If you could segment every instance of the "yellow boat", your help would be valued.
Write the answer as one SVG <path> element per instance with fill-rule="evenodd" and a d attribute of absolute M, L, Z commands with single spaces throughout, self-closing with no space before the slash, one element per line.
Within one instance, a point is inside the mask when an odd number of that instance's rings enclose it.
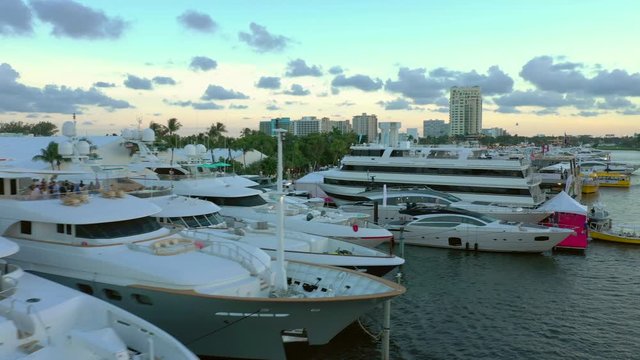
<path fill-rule="evenodd" d="M 593 226 L 589 232 L 592 239 L 597 240 L 640 245 L 640 226 L 636 225 L 620 225 L 616 227 L 612 227 L 608 224 L 603 226 Z"/>
<path fill-rule="evenodd" d="M 595 173 L 598 175 L 599 186 L 604 187 L 630 187 L 631 181 L 629 175 L 621 173 L 610 172 L 604 171 Z"/>
<path fill-rule="evenodd" d="M 580 177 L 582 181 L 581 188 L 581 192 L 584 194 L 588 194 L 597 193 L 599 188 L 599 180 L 597 174 L 594 172 L 587 174 L 581 173 Z"/>

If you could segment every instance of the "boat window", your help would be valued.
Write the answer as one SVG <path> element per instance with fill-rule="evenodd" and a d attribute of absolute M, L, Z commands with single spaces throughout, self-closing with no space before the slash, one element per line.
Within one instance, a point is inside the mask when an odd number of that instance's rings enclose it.
<path fill-rule="evenodd" d="M 410 151 L 408 150 L 393 150 L 390 156 L 393 157 L 406 157 L 410 156 Z"/>
<path fill-rule="evenodd" d="M 140 294 L 132 294 L 131 296 L 137 303 L 145 305 L 153 305 L 152 301 L 151 300 L 148 296 Z"/>
<path fill-rule="evenodd" d="M 72 225 L 70 224 L 66 224 L 66 233 L 70 235 L 72 234 Z"/>
<path fill-rule="evenodd" d="M 344 171 L 355 171 L 364 172 L 371 171 L 391 173 L 419 174 L 432 175 L 448 175 L 471 176 L 507 177 L 525 178 L 525 173 L 521 170 L 480 169 L 463 168 L 422 167 L 418 165 L 414 166 L 377 166 L 372 164 L 362 165 L 356 165 L 344 164 L 341 169 Z"/>
<path fill-rule="evenodd" d="M 119 301 L 122 300 L 122 296 L 118 291 L 110 289 L 104 289 L 103 292 L 107 299 Z"/>
<path fill-rule="evenodd" d="M 444 216 L 438 216 L 436 217 L 430 217 L 421 219 L 413 223 L 413 225 L 423 226 L 451 228 L 460 224 L 456 221 L 454 217 Z"/>
<path fill-rule="evenodd" d="M 64 228 L 65 230 L 64 224 L 57 224 L 57 231 L 58 233 L 62 233 L 63 234 L 64 232 Z"/>
<path fill-rule="evenodd" d="M 15 179 L 10 179 L 10 195 L 15 195 L 18 193 L 17 188 L 17 180 Z"/>
<path fill-rule="evenodd" d="M 161 228 L 161 225 L 157 222 L 155 218 L 147 217 L 113 222 L 76 225 L 76 236 L 80 238 L 97 239 L 106 239 L 123 237 L 143 234 L 157 230 Z"/>
<path fill-rule="evenodd" d="M 266 201 L 258 194 L 254 195 L 241 197 L 199 197 L 202 199 L 210 201 L 220 206 L 224 206 L 225 205 L 230 206 L 251 207 L 266 204 Z"/>
<path fill-rule="evenodd" d="M 384 154 L 384 149 L 352 149 L 349 155 L 352 156 L 357 156 L 380 157 Z"/>
<path fill-rule="evenodd" d="M 32 234 L 32 223 L 29 221 L 22 221 L 20 222 L 21 226 L 21 233 L 24 234 Z"/>
<path fill-rule="evenodd" d="M 173 218 L 168 218 L 169 222 L 175 225 L 184 226 L 184 227 L 188 227 L 188 226 L 183 220 L 181 217 L 171 217 Z"/>
<path fill-rule="evenodd" d="M 225 222 L 224 218 L 218 213 L 213 213 L 206 215 L 211 225 L 216 225 L 221 224 Z"/>
<path fill-rule="evenodd" d="M 199 215 L 195 216 L 195 218 L 200 225 L 202 227 L 206 227 L 211 225 L 208 220 L 208 218 L 204 215 Z"/>
<path fill-rule="evenodd" d="M 192 216 L 186 216 L 182 217 L 182 218 L 185 223 L 186 223 L 188 228 L 196 228 L 200 227 L 200 225 L 196 219 Z"/>
<path fill-rule="evenodd" d="M 5 188 L 4 190 L 5 185 L 4 178 L 0 178 L 0 195 L 4 195 L 5 193 Z"/>
<path fill-rule="evenodd" d="M 76 285 L 78 290 L 89 295 L 93 295 L 94 293 L 93 289 L 90 285 L 86 284 L 78 283 Z"/>

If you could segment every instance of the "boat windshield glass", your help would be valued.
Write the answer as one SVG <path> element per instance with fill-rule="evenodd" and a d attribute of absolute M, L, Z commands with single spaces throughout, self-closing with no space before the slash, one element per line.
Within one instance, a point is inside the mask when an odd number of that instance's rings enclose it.
<path fill-rule="evenodd" d="M 216 212 L 217 213 L 212 213 L 204 215 L 205 216 L 206 216 L 211 225 L 217 225 L 221 224 L 225 222 L 224 218 L 218 213 Z"/>
<path fill-rule="evenodd" d="M 154 218 L 150 217 L 145 217 L 141 218 L 120 221 L 101 223 L 76 225 L 76 235 L 78 238 L 97 239 L 107 239 L 132 236 L 148 233 L 160 229 L 161 227 L 160 223 Z"/>

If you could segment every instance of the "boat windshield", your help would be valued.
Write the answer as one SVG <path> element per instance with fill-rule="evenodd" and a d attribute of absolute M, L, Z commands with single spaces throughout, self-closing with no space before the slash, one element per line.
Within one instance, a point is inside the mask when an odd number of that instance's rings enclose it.
<path fill-rule="evenodd" d="M 152 232 L 161 228 L 161 226 L 154 217 L 144 217 L 142 218 L 132 219 L 121 221 L 76 225 L 76 237 L 80 238 L 95 239 L 108 239 L 132 236 Z"/>
<path fill-rule="evenodd" d="M 196 228 L 214 226 L 221 224 L 225 222 L 224 218 L 218 213 L 208 213 L 210 214 L 205 214 L 194 216 L 173 217 L 169 218 L 169 222 L 177 225 L 184 226 L 188 228 Z"/>

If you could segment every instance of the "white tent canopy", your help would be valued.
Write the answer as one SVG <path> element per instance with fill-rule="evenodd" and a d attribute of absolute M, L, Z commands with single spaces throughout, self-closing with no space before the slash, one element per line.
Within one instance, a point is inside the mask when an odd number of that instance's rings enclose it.
<path fill-rule="evenodd" d="M 581 204 L 570 196 L 566 192 L 562 191 L 539 207 L 540 209 L 545 210 L 557 212 L 571 213 L 583 215 L 587 216 L 587 206 Z"/>

